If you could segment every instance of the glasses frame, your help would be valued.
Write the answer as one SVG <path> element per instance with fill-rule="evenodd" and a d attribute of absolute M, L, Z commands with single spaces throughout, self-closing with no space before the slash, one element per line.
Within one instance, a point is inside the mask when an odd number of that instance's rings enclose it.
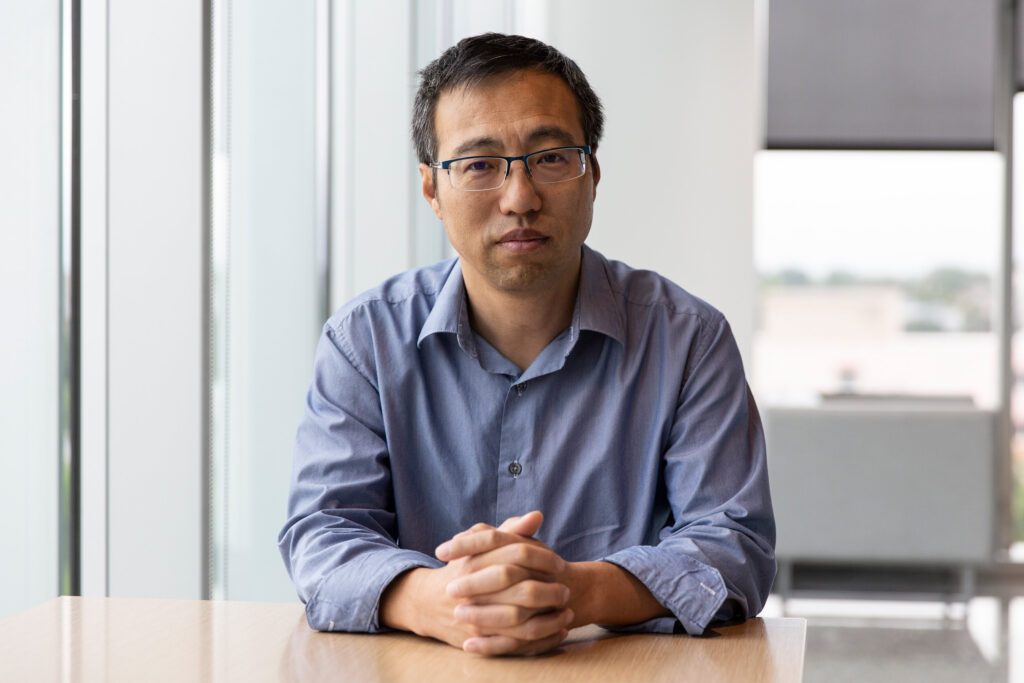
<path fill-rule="evenodd" d="M 538 150 L 524 155 L 516 156 L 488 155 L 474 155 L 461 157 L 430 163 L 431 168 L 447 171 L 450 185 L 454 189 L 466 192 L 479 192 L 500 189 L 504 184 L 510 172 L 512 163 L 517 160 L 522 161 L 528 177 L 542 184 L 554 184 L 571 181 L 584 176 L 587 170 L 586 157 L 591 155 L 591 147 L 587 145 L 568 145 Z M 456 187 L 451 178 L 450 167 L 452 163 L 471 159 L 503 159 L 506 163 L 506 170 L 500 184 L 492 188 L 478 189 L 472 189 Z M 583 171 L 579 176 L 557 181 L 542 181 L 534 177 L 527 162 L 527 158 L 548 152 L 569 149 L 576 149 L 582 154 L 581 162 L 583 166 Z"/>

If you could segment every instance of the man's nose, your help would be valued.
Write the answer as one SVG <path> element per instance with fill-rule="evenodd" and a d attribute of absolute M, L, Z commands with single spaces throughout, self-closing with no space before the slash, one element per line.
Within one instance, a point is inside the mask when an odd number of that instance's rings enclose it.
<path fill-rule="evenodd" d="M 541 200 L 533 180 L 529 174 L 525 161 L 520 159 L 512 162 L 508 174 L 500 190 L 502 192 L 500 208 L 503 213 L 526 213 L 539 210 L 541 206 Z"/>

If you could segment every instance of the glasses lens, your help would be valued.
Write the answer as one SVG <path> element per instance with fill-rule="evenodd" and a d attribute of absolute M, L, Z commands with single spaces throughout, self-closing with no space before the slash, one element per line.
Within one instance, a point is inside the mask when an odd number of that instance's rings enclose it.
<path fill-rule="evenodd" d="M 493 189 L 502 185 L 506 172 L 507 161 L 500 157 L 475 157 L 450 163 L 449 174 L 453 186 L 459 189 L 470 190 L 480 190 Z"/>
<path fill-rule="evenodd" d="M 540 151 L 531 155 L 527 158 L 531 174 L 537 182 L 546 183 L 557 183 L 577 178 L 583 175 L 585 170 L 583 153 L 579 149 L 570 148 L 566 149 L 556 149 Z"/>

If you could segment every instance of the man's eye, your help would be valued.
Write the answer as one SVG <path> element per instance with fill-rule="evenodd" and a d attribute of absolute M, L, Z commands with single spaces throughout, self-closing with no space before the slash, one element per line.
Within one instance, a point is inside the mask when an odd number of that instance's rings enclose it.
<path fill-rule="evenodd" d="M 477 159 L 469 162 L 466 167 L 466 172 L 486 172 L 494 170 L 495 166 L 495 160 L 491 159 Z"/>
<path fill-rule="evenodd" d="M 552 152 L 547 152 L 539 155 L 537 162 L 538 164 L 547 165 L 551 165 L 564 163 L 568 162 L 564 151 L 554 151 Z"/>

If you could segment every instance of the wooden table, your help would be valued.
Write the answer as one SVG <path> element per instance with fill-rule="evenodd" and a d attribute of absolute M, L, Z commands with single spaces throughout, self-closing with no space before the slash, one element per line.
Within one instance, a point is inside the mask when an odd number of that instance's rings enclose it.
<path fill-rule="evenodd" d="M 313 632 L 306 624 L 301 604 L 62 597 L 0 621 L 0 681 L 133 681 L 243 681 L 255 683 L 261 681 L 509 681 L 735 681 L 801 681 L 806 627 L 804 619 L 753 619 L 741 625 L 717 628 L 711 637 L 694 638 L 683 635 L 612 635 L 597 627 L 577 628 L 557 651 L 540 657 L 485 658 L 409 634 L 363 635 Z"/>

